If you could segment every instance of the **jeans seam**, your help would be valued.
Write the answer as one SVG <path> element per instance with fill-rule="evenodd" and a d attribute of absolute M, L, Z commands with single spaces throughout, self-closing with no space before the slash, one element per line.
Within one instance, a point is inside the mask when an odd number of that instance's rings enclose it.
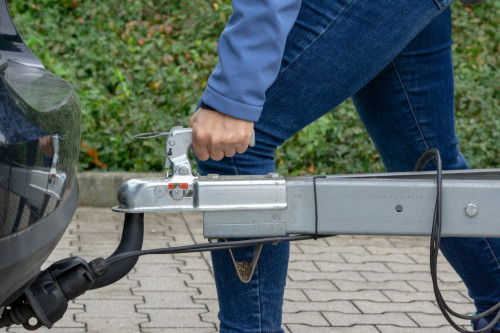
<path fill-rule="evenodd" d="M 500 263 L 497 256 L 496 257 L 495 253 L 491 247 L 491 246 L 487 238 L 483 238 L 491 253 L 493 257 L 494 258 L 498 268 L 500 269 Z"/>
<path fill-rule="evenodd" d="M 420 134 L 425 146 L 426 150 L 430 148 L 426 140 L 424 135 L 417 118 L 406 89 L 398 70 L 396 64 L 393 59 L 393 61 L 391 61 L 392 66 L 396 74 L 398 80 L 405 95 L 409 108 L 414 120 Z"/>
<path fill-rule="evenodd" d="M 257 263 L 257 270 L 256 268 L 257 278 L 258 290 L 259 308 L 259 320 L 260 332 L 262 332 L 262 325 L 263 321 L 262 314 L 262 303 L 261 288 L 260 277 L 261 279 L 260 268 L 261 265 L 259 265 Z"/>
<path fill-rule="evenodd" d="M 442 5 L 440 4 L 438 0 L 433 0 L 433 1 L 439 10 L 440 9 L 442 8 Z"/>
<path fill-rule="evenodd" d="M 230 158 L 232 166 L 234 170 L 234 174 L 237 175 L 239 175 L 238 167 L 234 158 L 235 157 L 232 157 Z"/>
<path fill-rule="evenodd" d="M 285 74 L 292 65 L 314 44 L 327 32 L 338 19 L 342 13 L 350 7 L 352 6 L 352 4 L 357 0 L 351 0 L 335 17 L 326 27 L 320 34 L 317 38 L 312 41 L 306 48 L 291 61 L 290 62 L 288 66 L 276 77 L 275 81 L 277 81 L 281 76 Z"/>

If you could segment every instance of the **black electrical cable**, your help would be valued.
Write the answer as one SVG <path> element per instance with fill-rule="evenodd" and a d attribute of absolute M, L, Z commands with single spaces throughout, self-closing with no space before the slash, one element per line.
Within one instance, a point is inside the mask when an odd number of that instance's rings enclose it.
<path fill-rule="evenodd" d="M 444 300 L 440 291 L 437 281 L 437 261 L 439 250 L 441 236 L 442 218 L 442 162 L 438 149 L 432 148 L 423 153 L 417 162 L 414 171 L 422 171 L 431 160 L 435 160 L 437 172 L 437 194 L 434 212 L 433 223 L 430 242 L 430 269 L 434 292 L 438 306 L 446 319 L 456 330 L 462 333 L 483 333 L 493 328 L 500 319 L 500 310 L 493 320 L 485 327 L 479 330 L 471 331 L 464 329 L 454 322 L 450 315 L 459 318 L 467 320 L 471 320 L 483 318 L 489 315 L 500 308 L 500 302 L 485 312 L 471 316 L 460 314 L 450 309 Z"/>
<path fill-rule="evenodd" d="M 111 265 L 117 262 L 139 256 L 151 254 L 172 254 L 183 253 L 200 252 L 222 250 L 265 244 L 288 241 L 293 241 L 314 239 L 316 235 L 299 235 L 295 236 L 274 237 L 264 238 L 245 240 L 211 243 L 198 244 L 167 248 L 162 248 L 146 250 L 132 251 L 119 254 L 110 257 L 105 260 L 108 265 Z M 318 236 L 321 238 L 330 236 Z"/>

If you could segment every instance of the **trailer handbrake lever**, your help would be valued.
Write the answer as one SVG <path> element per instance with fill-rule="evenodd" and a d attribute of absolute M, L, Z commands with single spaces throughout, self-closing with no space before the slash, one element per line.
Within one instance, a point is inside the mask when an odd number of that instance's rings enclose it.
<path fill-rule="evenodd" d="M 134 137 L 138 139 L 146 139 L 164 136 L 168 136 L 166 141 L 165 150 L 166 155 L 165 166 L 166 169 L 172 169 L 172 175 L 174 176 L 178 175 L 183 176 L 193 175 L 192 168 L 189 158 L 189 149 L 192 145 L 192 128 L 184 128 L 180 126 L 175 126 L 168 132 L 152 132 L 135 135 Z M 249 147 L 255 147 L 255 132 L 253 132 L 249 143 Z"/>

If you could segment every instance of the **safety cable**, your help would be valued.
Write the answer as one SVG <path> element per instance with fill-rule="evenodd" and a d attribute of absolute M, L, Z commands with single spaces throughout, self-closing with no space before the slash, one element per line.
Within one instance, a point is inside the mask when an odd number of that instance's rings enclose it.
<path fill-rule="evenodd" d="M 493 320 L 485 327 L 479 330 L 471 331 L 464 329 L 454 322 L 450 315 L 459 318 L 467 320 L 472 320 L 484 318 L 500 308 L 500 302 L 488 310 L 479 314 L 473 315 L 466 315 L 460 314 L 452 310 L 443 299 L 437 280 L 437 260 L 439 252 L 442 223 L 442 162 L 438 149 L 432 148 L 423 153 L 415 165 L 414 171 L 422 171 L 431 160 L 435 160 L 437 172 L 437 192 L 430 243 L 430 266 L 431 276 L 435 297 L 439 308 L 446 319 L 456 330 L 462 333 L 483 333 L 493 328 L 500 319 L 500 310 Z"/>

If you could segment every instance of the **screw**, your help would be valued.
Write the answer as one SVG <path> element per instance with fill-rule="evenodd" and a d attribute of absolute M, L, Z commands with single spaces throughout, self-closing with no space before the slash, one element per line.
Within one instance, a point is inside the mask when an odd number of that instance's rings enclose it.
<path fill-rule="evenodd" d="M 175 146 L 175 142 L 176 144 L 175 140 L 171 139 L 169 141 L 169 145 L 174 146 Z"/>
<path fill-rule="evenodd" d="M 160 198 L 164 196 L 165 194 L 165 189 L 161 186 L 157 186 L 156 188 L 155 186 L 154 192 L 155 196 L 156 196 Z"/>
<path fill-rule="evenodd" d="M 478 207 L 474 204 L 471 203 L 467 205 L 465 209 L 466 215 L 470 216 L 468 217 L 473 217 L 477 215 L 478 213 Z"/>

